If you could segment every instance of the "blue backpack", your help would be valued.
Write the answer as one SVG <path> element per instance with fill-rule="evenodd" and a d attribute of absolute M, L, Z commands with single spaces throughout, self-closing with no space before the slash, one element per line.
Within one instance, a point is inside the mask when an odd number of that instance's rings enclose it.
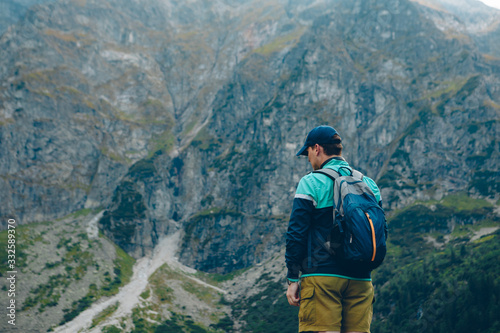
<path fill-rule="evenodd" d="M 349 171 L 351 175 L 343 176 L 334 170 L 326 168 L 313 171 L 328 176 L 333 182 L 333 196 L 334 214 L 333 219 L 334 227 L 332 233 L 325 242 L 325 246 L 330 253 L 334 255 L 338 260 L 352 268 L 373 270 L 383 262 L 386 254 L 386 242 L 388 229 L 384 211 L 378 203 L 375 196 L 370 188 L 363 180 L 363 175 L 358 171 L 343 167 Z"/>

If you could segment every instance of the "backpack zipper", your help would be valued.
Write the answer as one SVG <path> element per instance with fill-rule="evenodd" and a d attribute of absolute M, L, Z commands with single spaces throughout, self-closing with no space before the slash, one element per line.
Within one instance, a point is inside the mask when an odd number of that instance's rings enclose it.
<path fill-rule="evenodd" d="M 369 222 L 370 228 L 371 228 L 372 238 L 373 254 L 371 259 L 372 263 L 375 259 L 376 253 L 376 240 L 374 226 L 372 221 L 368 213 L 365 212 L 365 214 Z"/>

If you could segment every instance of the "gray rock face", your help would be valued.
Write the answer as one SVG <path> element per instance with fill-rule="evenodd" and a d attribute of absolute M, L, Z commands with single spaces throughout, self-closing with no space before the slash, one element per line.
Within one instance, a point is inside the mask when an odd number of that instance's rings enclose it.
<path fill-rule="evenodd" d="M 445 34 L 449 36 L 454 35 L 454 38 L 461 39 L 472 39 L 481 53 L 486 57 L 492 59 L 496 58 L 500 60 L 500 10 L 489 7 L 479 1 L 473 0 L 436 0 L 431 2 L 421 2 L 424 6 L 422 8 L 425 12 L 426 17 L 433 21 L 437 28 Z M 425 6 L 430 6 L 427 11 Z"/>
<path fill-rule="evenodd" d="M 17 216 L 19 221 L 28 222 L 58 217 L 83 207 L 103 207 L 107 210 L 99 224 L 105 234 L 137 258 L 150 251 L 161 236 L 181 227 L 185 233 L 180 260 L 204 271 L 226 272 L 264 260 L 281 247 L 296 183 L 310 168 L 306 160 L 294 157 L 309 130 L 320 124 L 332 124 L 344 138 L 345 156 L 351 165 L 379 182 L 388 210 L 399 208 L 417 200 L 438 199 L 450 192 L 465 191 L 476 196 L 499 197 L 499 176 L 499 62 L 493 57 L 484 57 L 482 48 L 456 16 L 405 0 L 335 1 L 215 1 L 211 2 L 111 1 L 62 2 L 38 7 L 0 38 L 0 119 L 2 203 L 0 216 Z"/>
<path fill-rule="evenodd" d="M 10 26 L 14 24 L 26 14 L 30 7 L 35 5 L 40 4 L 46 3 L 55 0 L 0 0 L 0 35 L 4 33 L 8 28 Z"/>

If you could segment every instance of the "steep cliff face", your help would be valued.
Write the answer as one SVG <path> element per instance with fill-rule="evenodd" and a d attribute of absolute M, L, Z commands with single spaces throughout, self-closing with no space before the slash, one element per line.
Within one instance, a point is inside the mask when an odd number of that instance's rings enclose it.
<path fill-rule="evenodd" d="M 306 160 L 294 157 L 309 130 L 319 124 L 332 124 L 343 136 L 346 159 L 355 167 L 380 182 L 387 210 L 401 208 L 417 200 L 441 199 L 445 193 L 463 191 L 475 196 L 498 198 L 499 180 L 499 62 L 495 57 L 483 55 L 483 47 L 456 14 L 405 0 L 335 1 L 192 1 L 184 2 L 106 1 L 64 1 L 48 4 L 29 11 L 24 20 L 4 34 L 0 41 L 0 117 L 2 206 L 0 216 L 15 216 L 24 223 L 59 217 L 83 207 L 107 209 L 99 225 L 105 234 L 137 258 L 151 251 L 162 235 L 181 228 L 185 232 L 179 256 L 185 264 L 208 271 L 226 272 L 265 260 L 281 247 L 296 183 L 310 169 Z"/>
<path fill-rule="evenodd" d="M 61 216 L 82 207 L 107 206 L 111 195 L 131 164 L 159 150 L 171 150 L 184 135 L 180 134 L 185 126 L 193 126 L 197 119 L 190 119 L 193 112 L 204 113 L 197 107 L 216 90 L 218 80 L 228 75 L 224 68 L 219 68 L 216 58 L 222 33 L 216 18 L 209 20 L 215 24 L 211 29 L 202 29 L 206 24 L 192 25 L 183 30 L 191 15 L 207 20 L 202 14 L 206 8 L 169 5 L 159 1 L 152 9 L 139 2 L 118 2 L 64 1 L 32 9 L 21 22 L 2 36 L 0 75 L 2 79 L 1 97 L 2 119 L 2 186 L 7 190 L 2 193 L 2 215 L 16 214 L 22 222 L 26 222 Z M 199 95 L 201 100 L 194 102 Z"/>
<path fill-rule="evenodd" d="M 217 172 L 219 183 L 227 176 L 231 195 L 226 195 L 226 205 L 248 214 L 266 216 L 271 224 L 273 215 L 287 216 L 295 183 L 308 167 L 305 161 L 297 161 L 294 155 L 308 130 L 318 124 L 325 123 L 334 124 L 345 140 L 345 154 L 349 162 L 380 182 L 387 209 L 401 208 L 416 200 L 439 199 L 446 193 L 462 190 L 493 197 L 498 193 L 498 174 L 493 163 L 498 157 L 498 92 L 494 86 L 496 66 L 486 62 L 473 44 L 445 35 L 425 18 L 424 10 L 407 2 L 386 3 L 385 7 L 379 2 L 345 2 L 317 17 L 293 47 L 266 54 L 253 53 L 236 68 L 237 79 L 226 86 L 214 103 L 213 127 L 207 125 L 208 138 L 220 143 L 219 156 L 225 156 L 224 173 Z M 199 238 L 201 243 L 212 241 L 205 231 L 188 238 L 181 258 L 198 267 L 205 265 L 204 256 L 199 256 L 197 248 L 203 248 L 212 255 L 216 253 L 192 240 Z M 276 233 L 284 232 L 286 223 L 276 223 Z M 208 157 L 207 163 L 217 169 L 218 164 Z M 239 170 L 231 182 L 232 170 Z"/>
<path fill-rule="evenodd" d="M 4 33 L 8 28 L 10 26 L 14 24 L 25 15 L 29 8 L 37 4 L 41 4 L 49 2 L 55 0 L 0 0 L 0 35 Z"/>

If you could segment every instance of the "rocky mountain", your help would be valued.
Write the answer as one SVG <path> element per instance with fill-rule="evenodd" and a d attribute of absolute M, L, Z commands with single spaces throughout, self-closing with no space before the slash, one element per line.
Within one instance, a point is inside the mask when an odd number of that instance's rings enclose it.
<path fill-rule="evenodd" d="M 165 236 L 180 233 L 178 258 L 184 265 L 213 274 L 226 274 L 274 259 L 282 248 L 295 185 L 310 168 L 306 160 L 294 157 L 309 130 L 319 124 L 330 124 L 339 131 L 344 141 L 346 160 L 379 183 L 388 215 L 394 219 L 394 228 L 405 226 L 404 219 L 417 218 L 418 232 L 450 234 L 456 226 L 472 223 L 498 224 L 499 174 L 500 55 L 498 45 L 499 12 L 473 1 L 423 0 L 215 0 L 166 1 L 160 0 L 61 0 L 33 6 L 15 23 L 0 36 L 0 142 L 1 226 L 4 230 L 10 217 L 21 225 L 65 219 L 76 211 L 103 211 L 98 223 L 101 233 L 137 260 L 150 255 Z M 460 206 L 447 207 L 444 217 L 435 204 L 457 196 L 490 202 L 481 215 Z M 425 213 L 423 217 L 413 211 L 415 206 Z"/>
<path fill-rule="evenodd" d="M 499 29 L 500 11 L 489 7 L 479 1 L 473 0 L 444 0 L 434 1 L 416 0 L 417 3 L 429 8 L 427 12 L 428 17 L 434 22 L 437 28 L 444 32 L 461 35 L 466 38 L 471 38 L 478 48 L 481 53 L 488 57 L 499 58 Z"/>
<path fill-rule="evenodd" d="M 27 12 L 31 7 L 37 4 L 41 4 L 54 0 L 0 0 L 0 34 L 3 34 L 8 28 L 10 26 L 18 22 Z"/>

